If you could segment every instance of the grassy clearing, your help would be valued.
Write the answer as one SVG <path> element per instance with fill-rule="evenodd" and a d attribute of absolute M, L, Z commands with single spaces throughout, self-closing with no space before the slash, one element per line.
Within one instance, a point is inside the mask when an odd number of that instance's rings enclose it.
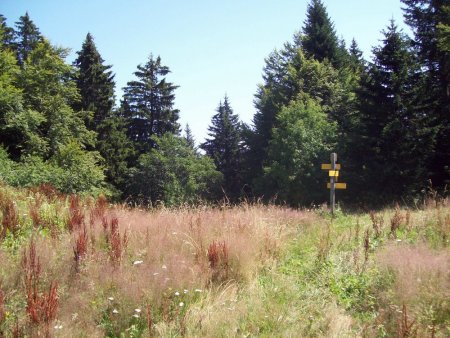
<path fill-rule="evenodd" d="M 320 211 L 299 211 L 274 206 L 250 205 L 217 208 L 203 207 L 193 208 L 142 210 L 110 205 L 103 199 L 81 199 L 76 196 L 60 196 L 48 187 L 35 190 L 18 190 L 2 186 L 0 190 L 0 206 L 2 214 L 0 237 L 0 336 L 116 337 L 165 336 L 240 336 L 371 337 L 377 336 L 422 337 L 442 337 L 450 335 L 450 256 L 449 252 L 450 208 L 446 201 L 414 211 L 396 209 L 365 215 L 345 215 L 340 212 L 334 220 Z"/>

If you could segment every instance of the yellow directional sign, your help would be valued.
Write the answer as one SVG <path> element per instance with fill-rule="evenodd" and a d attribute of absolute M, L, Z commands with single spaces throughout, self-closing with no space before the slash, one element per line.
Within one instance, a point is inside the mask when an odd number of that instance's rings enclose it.
<path fill-rule="evenodd" d="M 346 189 L 347 185 L 346 187 L 346 183 L 335 183 L 335 189 Z M 327 188 L 329 189 L 331 188 L 331 184 L 329 183 L 327 183 Z"/>
<path fill-rule="evenodd" d="M 329 173 L 329 177 L 338 177 L 339 175 L 339 171 L 337 170 L 330 170 Z"/>
<path fill-rule="evenodd" d="M 332 170 L 332 165 L 328 163 L 329 164 L 321 164 L 321 169 L 324 170 Z M 335 164 L 335 170 L 339 170 L 341 169 L 341 165 L 339 164 Z"/>

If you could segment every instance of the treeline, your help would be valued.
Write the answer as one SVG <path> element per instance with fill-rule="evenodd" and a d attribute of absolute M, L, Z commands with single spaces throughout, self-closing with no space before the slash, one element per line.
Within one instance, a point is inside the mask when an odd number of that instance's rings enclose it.
<path fill-rule="evenodd" d="M 263 73 L 263 83 L 259 85 L 254 102 L 257 111 L 250 126 L 241 123 L 226 95 L 220 102 L 210 124 L 208 137 L 198 150 L 188 125 L 182 134 L 178 121 L 180 112 L 174 107 L 176 85 L 166 79 L 169 69 L 159 57 L 150 56 L 146 62 L 138 66 L 133 80 L 127 83 L 120 104 L 116 106 L 114 75 L 97 50 L 92 36 L 88 33 L 73 64 L 66 64 L 67 50 L 50 45 L 27 14 L 19 18 L 14 28 L 8 27 L 4 17 L 0 16 L 0 160 L 0 176 L 10 185 L 30 186 L 49 182 L 63 192 L 107 193 L 116 198 L 171 205 L 209 201 L 266 198 L 296 206 L 326 201 L 326 174 L 320 170 L 320 164 L 328 161 L 330 152 L 337 152 L 342 163 L 342 180 L 347 182 L 349 189 L 342 197 L 352 204 L 383 203 L 420 196 L 427 184 L 443 190 L 450 181 L 450 7 L 447 1 L 403 0 L 406 22 L 412 29 L 415 37 L 408 37 L 392 20 L 384 30 L 381 44 L 373 48 L 373 60 L 365 61 L 354 39 L 348 48 L 338 36 L 321 0 L 312 0 L 308 6 L 306 19 L 301 30 L 279 50 L 272 52 L 267 58 Z"/>

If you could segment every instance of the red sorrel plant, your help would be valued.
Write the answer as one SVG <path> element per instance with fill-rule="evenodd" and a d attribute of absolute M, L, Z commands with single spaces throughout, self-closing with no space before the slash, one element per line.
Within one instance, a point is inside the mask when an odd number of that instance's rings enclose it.
<path fill-rule="evenodd" d="M 122 238 L 119 229 L 119 225 L 117 217 L 113 217 L 111 220 L 110 225 L 109 239 L 110 247 L 110 255 L 111 259 L 114 264 L 120 264 L 120 261 L 128 243 L 128 236 L 126 230 Z"/>
<path fill-rule="evenodd" d="M 58 306 L 57 283 L 53 281 L 50 285 L 48 293 L 43 292 L 41 295 L 38 291 L 40 282 L 41 265 L 39 258 L 36 253 L 36 246 L 34 240 L 31 240 L 29 247 L 28 253 L 25 251 L 22 257 L 22 266 L 25 272 L 25 285 L 27 301 L 26 311 L 32 323 L 38 325 L 44 323 L 48 334 L 49 324 L 55 319 Z"/>
<path fill-rule="evenodd" d="M 414 337 L 417 335 L 417 328 L 414 327 L 415 323 L 415 320 L 410 321 L 408 317 L 406 305 L 404 303 L 403 305 L 401 316 L 402 317 L 398 319 L 397 336 L 397 337 L 401 338 Z"/>
<path fill-rule="evenodd" d="M 75 242 L 75 246 L 73 247 L 75 266 L 77 272 L 79 268 L 79 264 L 81 261 L 85 256 L 87 252 L 88 238 L 87 230 L 85 225 L 84 224 L 82 230 L 78 232 Z"/>
<path fill-rule="evenodd" d="M 384 222 L 384 219 L 382 215 L 376 215 L 372 210 L 370 213 L 370 217 L 372 222 L 372 226 L 375 232 L 375 238 L 378 238 L 381 234 Z"/>
<path fill-rule="evenodd" d="M 2 202 L 2 211 L 3 216 L 2 223 L 2 228 L 0 234 L 0 238 L 4 238 L 8 232 L 12 233 L 14 234 L 17 230 L 19 226 L 19 218 L 15 204 L 12 200 L 8 199 Z"/>
<path fill-rule="evenodd" d="M 70 232 L 80 229 L 81 229 L 81 227 L 84 222 L 84 215 L 81 204 L 79 195 L 70 195 L 69 198 L 69 215 L 67 223 L 68 228 Z"/>
<path fill-rule="evenodd" d="M 225 242 L 226 241 L 220 242 L 213 241 L 209 246 L 207 251 L 208 259 L 212 272 L 212 276 L 211 281 L 219 282 L 228 279 L 229 267 L 229 250 Z"/>
<path fill-rule="evenodd" d="M 400 212 L 400 208 L 397 206 L 394 214 L 390 221 L 390 234 L 395 238 L 397 237 L 396 232 L 400 227 L 402 223 L 403 219 L 403 217 Z"/>

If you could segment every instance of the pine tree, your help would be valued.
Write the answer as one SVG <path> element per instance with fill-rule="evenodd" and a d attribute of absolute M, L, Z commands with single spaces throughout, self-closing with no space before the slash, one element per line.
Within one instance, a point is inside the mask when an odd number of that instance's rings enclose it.
<path fill-rule="evenodd" d="M 361 174 L 366 177 L 364 185 L 375 194 L 377 198 L 394 200 L 410 194 L 414 189 L 423 184 L 426 177 L 426 162 L 433 149 L 433 132 L 430 128 L 429 118 L 416 109 L 417 95 L 415 85 L 419 68 L 410 49 L 411 42 L 408 37 L 403 34 L 392 21 L 383 33 L 384 37 L 382 46 L 373 49 L 374 59 L 363 82 L 363 90 L 360 96 L 361 102 L 361 137 L 353 147 L 360 149 L 360 157 L 364 159 L 360 169 L 366 171 Z"/>
<path fill-rule="evenodd" d="M 329 17 L 325 7 L 321 0 L 312 0 L 307 9 L 307 17 L 304 24 L 303 31 L 304 35 L 302 45 L 304 51 L 307 56 L 314 58 L 320 61 L 328 60 L 335 66 L 339 66 L 341 62 L 339 43 L 335 32 L 333 23 Z"/>
<path fill-rule="evenodd" d="M 89 111 L 93 113 L 93 119 L 87 122 L 88 129 L 98 131 L 98 128 L 101 124 L 111 113 L 112 108 L 114 104 L 114 76 L 111 70 L 111 66 L 107 66 L 103 64 L 103 60 L 95 45 L 92 35 L 88 33 L 82 47 L 81 51 L 77 52 L 78 56 L 74 63 L 75 67 L 79 70 L 76 78 L 77 82 L 77 86 L 81 95 L 81 99 L 76 109 L 81 110 Z"/>
<path fill-rule="evenodd" d="M 167 81 L 165 77 L 170 71 L 168 67 L 162 65 L 159 55 L 155 60 L 151 54 L 148 61 L 144 66 L 139 65 L 137 71 L 133 74 L 139 79 L 127 83 L 127 87 L 124 88 L 124 99 L 122 103 L 122 110 L 128 125 L 128 136 L 135 144 L 138 153 L 143 153 L 147 152 L 155 146 L 154 142 L 151 138 L 153 135 L 160 136 L 167 132 L 178 134 L 179 130 L 178 120 L 179 116 L 179 111 L 173 108 L 175 96 L 174 91 L 178 87 Z"/>
<path fill-rule="evenodd" d="M 34 23 L 30 18 L 27 11 L 26 14 L 20 17 L 18 22 L 16 22 L 16 41 L 15 43 L 17 51 L 17 56 L 19 64 L 23 65 L 31 51 L 32 51 L 43 38 L 37 27 Z"/>
<path fill-rule="evenodd" d="M 14 29 L 11 29 L 13 28 L 7 26 L 6 22 L 6 18 L 1 14 L 0 15 L 0 28 L 2 32 L 1 40 L 2 42 L 3 48 L 13 48 L 14 44 Z"/>
<path fill-rule="evenodd" d="M 429 168 L 431 178 L 433 185 L 443 188 L 450 183 L 450 134 L 450 80 L 450 34 L 445 31 L 450 32 L 450 6 L 447 0 L 401 0 L 405 5 L 405 15 L 406 23 L 410 25 L 415 35 L 414 44 L 418 54 L 424 80 L 421 86 L 422 93 L 420 105 L 425 115 L 434 116 L 438 130 L 434 157 Z"/>
<path fill-rule="evenodd" d="M 208 129 L 208 133 L 209 137 L 200 147 L 212 158 L 217 168 L 223 175 L 223 189 L 227 196 L 233 200 L 239 199 L 242 182 L 240 174 L 241 156 L 241 128 L 238 116 L 234 114 L 227 96 L 224 96 L 224 103 L 220 102 L 216 113 L 212 118 L 211 124 Z"/>
<path fill-rule="evenodd" d="M 185 135 L 184 137 L 189 147 L 190 147 L 194 150 L 196 150 L 197 149 L 195 143 L 195 139 L 190 128 L 189 124 L 186 124 L 185 129 Z"/>

